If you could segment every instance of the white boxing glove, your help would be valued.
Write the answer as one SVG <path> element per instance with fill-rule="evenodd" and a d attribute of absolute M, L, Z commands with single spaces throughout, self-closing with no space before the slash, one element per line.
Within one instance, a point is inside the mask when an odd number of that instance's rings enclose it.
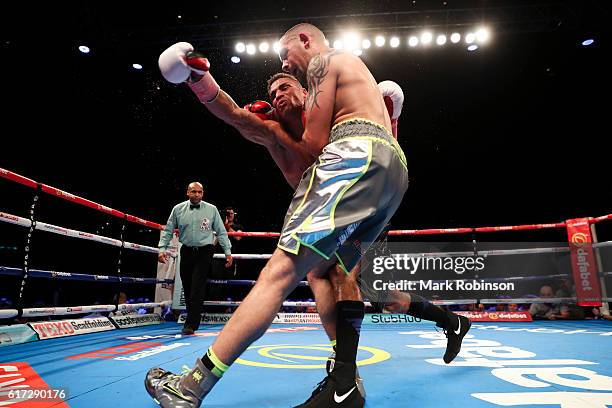
<path fill-rule="evenodd" d="M 392 81 L 387 80 L 379 83 L 378 86 L 382 95 L 390 117 L 393 131 L 393 135 L 397 140 L 397 133 L 398 119 L 401 114 L 404 98 L 403 92 L 400 86 L 396 83 Z"/>
<path fill-rule="evenodd" d="M 159 57 L 158 63 L 162 76 L 169 82 L 176 84 L 184 82 L 191 76 L 192 70 L 187 64 L 186 59 L 187 53 L 192 52 L 194 49 L 192 45 L 186 42 L 179 42 L 166 49 Z"/>
<path fill-rule="evenodd" d="M 209 61 L 200 54 L 194 51 L 193 46 L 186 42 L 179 42 L 166 49 L 159 57 L 158 64 L 162 75 L 167 81 L 177 84 L 186 82 L 201 102 L 205 103 L 214 100 L 218 94 L 220 89 L 217 83 L 209 72 L 210 65 Z"/>
<path fill-rule="evenodd" d="M 402 90 L 400 86 L 396 83 L 389 80 L 379 82 L 378 86 L 387 106 L 391 119 L 398 119 L 401 114 L 404 99 L 404 95 Z"/>

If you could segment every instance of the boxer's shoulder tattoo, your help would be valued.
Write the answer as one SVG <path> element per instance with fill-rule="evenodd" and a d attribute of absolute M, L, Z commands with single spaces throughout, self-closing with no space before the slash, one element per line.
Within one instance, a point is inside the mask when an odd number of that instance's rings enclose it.
<path fill-rule="evenodd" d="M 309 64 L 307 71 L 307 78 L 308 94 L 305 105 L 306 105 L 306 110 L 311 110 L 314 106 L 319 107 L 317 100 L 318 97 L 321 92 L 320 87 L 321 83 L 325 80 L 326 75 L 328 74 L 331 57 L 339 53 L 336 49 L 331 52 L 323 55 L 319 54 L 313 57 Z"/>

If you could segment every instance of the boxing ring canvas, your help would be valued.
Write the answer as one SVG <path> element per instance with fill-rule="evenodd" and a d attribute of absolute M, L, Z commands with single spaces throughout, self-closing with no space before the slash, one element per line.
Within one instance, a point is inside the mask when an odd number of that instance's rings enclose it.
<path fill-rule="evenodd" d="M 456 360 L 448 366 L 441 361 L 447 339 L 429 321 L 395 324 L 364 324 L 358 358 L 368 397 L 365 405 L 370 408 L 413 407 L 488 407 L 509 406 L 526 407 L 603 408 L 612 404 L 612 321 L 539 321 L 528 323 L 474 323 Z M 50 390 L 65 390 L 65 401 L 46 401 L 7 403 L 6 391 L 0 395 L 0 406 L 23 407 L 59 407 L 88 408 L 116 406 L 151 407 L 157 406 L 147 394 L 142 383 L 148 368 L 158 365 L 179 373 L 182 365 L 190 365 L 208 349 L 222 325 L 203 325 L 196 335 L 182 336 L 176 322 L 160 325 L 86 334 L 0 348 L 0 386 L 5 387 L 12 381 L 21 380 L 24 374 L 40 378 Z M 321 325 L 291 325 L 275 325 L 234 364 L 206 401 L 206 407 L 290 407 L 300 403 L 313 391 L 313 386 L 325 376 L 324 365 L 331 349 Z M 25 378 L 24 383 L 32 383 L 33 378 Z"/>

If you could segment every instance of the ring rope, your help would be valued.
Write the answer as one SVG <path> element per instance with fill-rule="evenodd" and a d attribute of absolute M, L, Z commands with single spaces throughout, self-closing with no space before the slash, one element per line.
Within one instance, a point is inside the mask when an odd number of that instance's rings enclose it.
<path fill-rule="evenodd" d="M 136 223 L 160 230 L 165 229 L 164 225 L 149 221 L 111 208 L 94 202 L 45 184 L 40 183 L 0 167 L 0 177 L 4 178 L 31 188 L 36 188 L 39 184 L 43 192 L 71 201 L 120 218 L 126 218 L 127 221 Z M 444 234 L 453 234 L 479 232 L 487 232 L 510 231 L 560 228 L 567 227 L 565 222 L 557 223 L 530 224 L 511 226 L 473 227 L 412 230 L 395 230 L 389 231 L 389 235 L 421 235 Z M 268 232 L 230 232 L 229 236 L 275 237 L 279 237 L 280 233 Z M 587 217 L 590 224 L 596 223 L 607 220 L 612 220 L 612 213 L 597 217 Z"/>
<path fill-rule="evenodd" d="M 62 227 L 38 221 L 34 224 L 36 229 L 56 234 L 92 241 L 114 246 L 121 247 L 122 245 L 120 240 L 94 234 Z M 26 227 L 31 227 L 32 224 L 30 220 L 25 218 L 2 212 L 0 212 L 0 221 Z M 125 248 L 137 251 L 148 252 L 157 254 L 159 250 L 153 247 L 132 243 L 125 241 L 124 244 Z"/>
<path fill-rule="evenodd" d="M 37 317 L 63 315 L 90 313 L 99 312 L 111 312 L 115 311 L 116 307 L 115 305 L 87 305 L 83 306 L 59 307 L 29 308 L 23 309 L 22 317 Z M 130 304 L 120 304 L 117 308 L 118 311 L 134 311 L 143 308 L 167 307 L 171 306 L 171 301 L 164 301 L 162 302 L 136 303 Z M 18 311 L 14 309 L 2 309 L 0 312 L 0 319 L 12 318 L 18 315 Z"/>
<path fill-rule="evenodd" d="M 431 256 L 434 254 L 437 256 L 469 256 L 480 255 L 485 256 L 540 253 L 553 252 L 565 252 L 569 251 L 569 247 L 551 247 L 549 248 L 534 248 L 520 249 L 477 251 L 478 252 L 470 251 L 427 253 L 418 253 L 406 254 L 410 256 Z M 75 230 L 37 221 L 34 228 L 61 235 L 93 241 L 119 247 L 123 246 L 120 240 L 81 231 Z M 4 212 L 0 212 L 0 221 L 30 228 L 32 224 L 31 220 Z M 158 248 L 133 243 L 125 241 L 125 248 L 143 252 L 158 253 Z M 269 259 L 271 254 L 237 254 L 232 256 L 236 259 Z M 600 248 L 612 246 L 612 241 L 606 241 L 592 244 L 593 248 Z M 242 236 L 258 236 L 271 233 L 238 233 Z M 225 259 L 225 254 L 215 254 L 214 259 Z"/>
<path fill-rule="evenodd" d="M 163 225 L 142 219 L 122 212 L 92 201 L 83 198 L 45 184 L 39 183 L 23 176 L 0 167 L 0 177 L 13 181 L 31 188 L 37 188 L 40 184 L 42 192 L 82 205 L 119 218 L 125 218 L 130 222 L 137 223 L 152 228 L 160 230 L 164 229 Z"/>
<path fill-rule="evenodd" d="M 94 281 L 114 283 L 119 281 L 116 276 L 83 274 L 79 273 L 53 271 L 34 269 L 30 269 L 29 272 L 31 278 L 40 278 L 66 280 L 81 281 Z M 123 276 L 122 279 L 122 283 L 133 283 L 156 284 L 174 284 L 174 279 L 166 279 L 146 278 Z M 20 276 L 23 271 L 19 268 L 0 266 L 0 276 Z"/>
<path fill-rule="evenodd" d="M 96 275 L 67 272 L 52 271 L 35 269 L 30 269 L 30 277 L 35 278 L 56 279 L 63 280 L 84 281 L 117 282 L 117 277 L 106 275 Z M 570 274 L 553 274 L 549 275 L 490 278 L 483 277 L 479 279 L 495 282 L 496 281 L 520 281 L 547 279 L 565 278 L 570 276 Z M 174 284 L 174 279 L 161 279 L 124 276 L 121 281 L 125 283 L 162 284 Z M 213 284 L 225 284 L 239 286 L 254 286 L 257 280 L 248 280 L 230 279 L 226 280 L 212 279 L 206 281 Z M 23 271 L 19 268 L 0 266 L 0 276 L 20 276 Z M 298 287 L 308 287 L 309 285 L 307 281 L 300 281 Z M 599 276 L 612 276 L 612 272 L 601 272 Z M 432 280 L 432 282 L 444 282 L 447 280 Z M 456 279 L 451 281 L 465 280 L 463 279 Z"/>

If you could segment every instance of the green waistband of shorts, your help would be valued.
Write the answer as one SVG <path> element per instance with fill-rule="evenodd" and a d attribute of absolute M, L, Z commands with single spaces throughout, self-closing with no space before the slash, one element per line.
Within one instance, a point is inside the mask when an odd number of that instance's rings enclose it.
<path fill-rule="evenodd" d="M 336 124 L 332 127 L 331 132 L 333 133 L 336 128 L 343 126 L 355 124 L 362 124 L 371 125 L 378 128 L 386 133 L 391 137 L 393 137 L 384 126 L 378 123 L 364 118 L 357 117 L 353 118 L 347 119 Z"/>
<path fill-rule="evenodd" d="M 347 138 L 358 139 L 368 139 L 386 144 L 393 148 L 402 163 L 407 167 L 407 161 L 404 153 L 397 141 L 388 131 L 384 126 L 370 120 L 361 118 L 352 118 L 341 122 L 333 126 L 330 133 L 330 144 Z"/>

